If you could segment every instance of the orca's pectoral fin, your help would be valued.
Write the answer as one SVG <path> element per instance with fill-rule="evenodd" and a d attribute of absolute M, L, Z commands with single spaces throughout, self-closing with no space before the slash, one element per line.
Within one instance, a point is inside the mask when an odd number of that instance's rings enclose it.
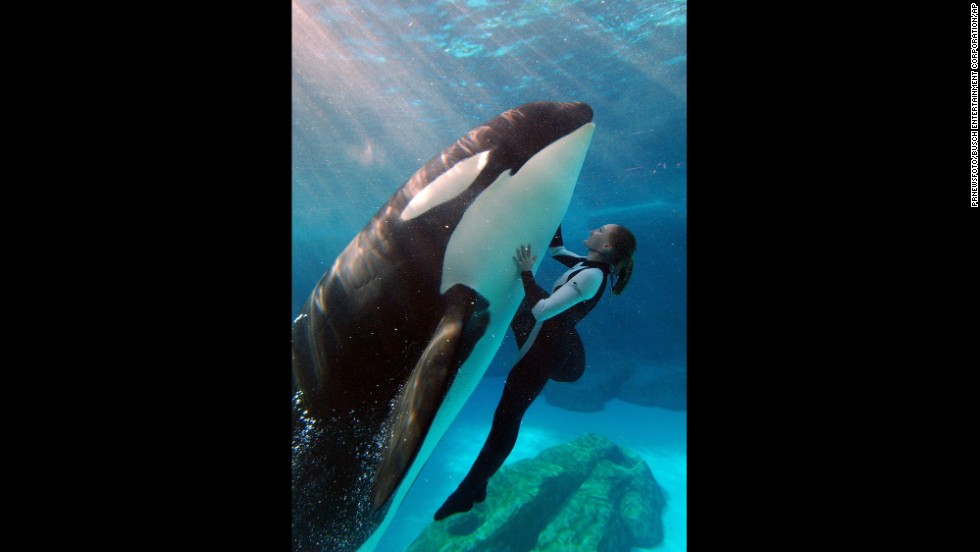
<path fill-rule="evenodd" d="M 488 302 L 479 293 L 465 285 L 456 284 L 443 295 L 445 306 L 442 317 L 429 343 L 416 364 L 404 388 L 398 395 L 392 415 L 391 433 L 376 472 L 372 495 L 372 507 L 377 510 L 386 503 L 404 477 L 419 451 L 435 416 L 456 376 L 460 367 L 469 356 L 476 342 L 484 333 L 489 321 Z"/>

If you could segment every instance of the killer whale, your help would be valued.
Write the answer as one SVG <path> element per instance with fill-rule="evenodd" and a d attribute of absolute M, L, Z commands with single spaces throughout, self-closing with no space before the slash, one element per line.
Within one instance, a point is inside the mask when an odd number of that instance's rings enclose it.
<path fill-rule="evenodd" d="M 516 244 L 526 243 L 543 252 L 564 217 L 594 132 L 592 109 L 585 103 L 535 102 L 518 106 L 477 127 L 428 162 L 403 185 L 351 241 L 315 287 L 292 327 L 293 416 L 292 457 L 292 530 L 294 551 L 371 551 L 426 460 L 479 381 L 496 352 L 524 294 L 511 255 Z"/>

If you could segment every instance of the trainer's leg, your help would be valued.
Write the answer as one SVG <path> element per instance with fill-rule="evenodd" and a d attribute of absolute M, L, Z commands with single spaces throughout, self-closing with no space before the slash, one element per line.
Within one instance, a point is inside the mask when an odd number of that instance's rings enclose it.
<path fill-rule="evenodd" d="M 562 349 L 566 352 L 564 364 L 555 367 L 550 376 L 551 379 L 558 382 L 574 382 L 581 378 L 585 369 L 586 358 L 584 346 L 578 333 L 574 328 L 570 328 L 563 334 L 564 342 Z"/>
<path fill-rule="evenodd" d="M 515 445 L 523 416 L 546 384 L 555 362 L 564 363 L 563 350 L 554 351 L 540 336 L 531 349 L 512 369 L 506 381 L 501 399 L 495 412 L 489 436 L 471 469 L 457 489 L 436 513 L 434 517 L 438 521 L 454 513 L 470 511 L 474 502 L 482 502 L 485 498 L 488 479 L 499 469 Z"/>
<path fill-rule="evenodd" d="M 515 336 L 518 349 L 523 348 L 535 325 L 536 321 L 532 313 L 532 308 L 541 300 L 548 297 L 548 292 L 535 283 L 525 282 L 525 295 L 520 305 L 511 322 L 510 326 Z"/>

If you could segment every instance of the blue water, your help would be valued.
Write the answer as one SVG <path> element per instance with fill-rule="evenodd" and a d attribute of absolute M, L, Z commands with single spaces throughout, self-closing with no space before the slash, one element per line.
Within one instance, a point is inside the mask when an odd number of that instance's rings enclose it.
<path fill-rule="evenodd" d="M 385 202 L 422 165 L 475 126 L 529 100 L 584 101 L 593 107 L 597 129 L 562 229 L 568 245 L 574 252 L 589 230 L 606 223 L 625 224 L 638 238 L 634 275 L 624 295 L 606 298 L 578 327 L 590 357 L 645 367 L 686 366 L 687 153 L 687 73 L 686 2 L 622 1 L 501 1 L 296 0 L 293 4 L 293 317 L 341 250 Z M 686 412 L 609 400 L 601 412 L 574 412 L 549 405 L 542 394 L 528 412 L 509 464 L 592 430 L 642 454 L 666 493 L 665 540 L 656 550 L 686 550 Z M 403 550 L 421 530 L 468 469 L 488 431 L 491 415 L 516 349 L 509 337 L 484 379 L 420 475 L 378 550 Z M 547 287 L 565 268 L 546 259 L 536 278 Z"/>

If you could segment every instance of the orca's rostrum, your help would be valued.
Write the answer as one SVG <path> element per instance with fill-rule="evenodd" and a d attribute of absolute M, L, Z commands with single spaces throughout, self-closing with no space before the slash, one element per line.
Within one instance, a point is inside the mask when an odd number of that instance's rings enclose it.
<path fill-rule="evenodd" d="M 512 251 L 520 244 L 531 244 L 535 251 L 545 251 L 569 204 L 594 131 L 591 108 L 585 103 L 533 102 L 511 109 L 467 134 L 417 171 L 358 233 L 319 282 L 293 324 L 292 363 L 295 390 L 292 464 L 293 548 L 297 551 L 371 551 L 429 456 L 478 383 L 502 341 L 524 294 Z"/>

